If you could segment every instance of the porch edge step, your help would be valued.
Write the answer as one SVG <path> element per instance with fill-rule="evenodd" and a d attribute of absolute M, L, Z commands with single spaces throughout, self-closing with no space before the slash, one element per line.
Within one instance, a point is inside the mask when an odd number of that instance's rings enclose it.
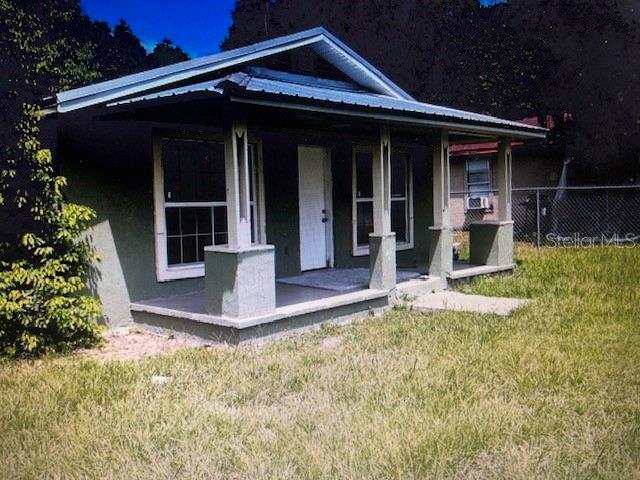
<path fill-rule="evenodd" d="M 475 266 L 452 271 L 447 274 L 447 279 L 456 280 L 476 276 L 502 272 L 510 271 L 514 269 L 516 265 L 514 262 L 513 264 L 503 265 L 498 266 L 484 265 Z"/>
<path fill-rule="evenodd" d="M 382 290 L 368 289 L 334 296 L 276 308 L 274 313 L 241 319 L 198 313 L 189 312 L 136 302 L 130 304 L 130 310 L 137 312 L 143 312 L 168 317 L 190 320 L 196 322 L 241 330 L 248 328 L 275 322 L 280 320 L 293 318 L 309 314 L 338 308 L 349 305 L 367 302 L 389 296 L 389 292 Z"/>
<path fill-rule="evenodd" d="M 401 295 L 406 295 L 415 297 L 432 293 L 444 290 L 446 286 L 444 279 L 440 277 L 432 276 L 433 277 L 423 278 L 423 277 L 414 279 L 397 284 L 396 289 L 396 296 Z"/>

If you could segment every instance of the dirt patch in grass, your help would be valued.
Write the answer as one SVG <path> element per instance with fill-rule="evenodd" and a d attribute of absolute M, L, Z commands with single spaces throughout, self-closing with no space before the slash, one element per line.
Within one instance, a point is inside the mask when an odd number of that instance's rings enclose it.
<path fill-rule="evenodd" d="M 125 360 L 136 360 L 148 357 L 168 354 L 184 348 L 208 348 L 214 346 L 209 342 L 192 337 L 162 334 L 137 327 L 120 327 L 104 332 L 104 343 L 101 347 L 90 349 L 85 349 L 78 351 L 79 355 L 102 361 Z"/>

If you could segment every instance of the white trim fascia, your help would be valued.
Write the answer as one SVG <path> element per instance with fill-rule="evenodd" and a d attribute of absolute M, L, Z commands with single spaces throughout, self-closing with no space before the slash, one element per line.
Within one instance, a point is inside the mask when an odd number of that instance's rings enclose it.
<path fill-rule="evenodd" d="M 395 98 L 413 101 L 415 99 L 393 82 L 380 71 L 349 47 L 334 36 L 328 32 L 324 32 L 323 38 L 327 45 L 339 51 L 348 58 L 354 67 L 359 70 L 364 72 L 366 76 L 372 79 L 385 92 L 383 93 Z M 351 77 L 348 72 L 342 71 L 347 75 Z M 337 68 L 340 67 L 333 65 Z"/>

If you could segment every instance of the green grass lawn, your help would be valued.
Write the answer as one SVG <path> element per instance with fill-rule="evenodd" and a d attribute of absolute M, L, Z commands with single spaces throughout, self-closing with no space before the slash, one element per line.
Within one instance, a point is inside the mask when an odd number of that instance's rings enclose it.
<path fill-rule="evenodd" d="M 402 309 L 349 326 L 335 327 L 258 348 L 184 350 L 173 355 L 134 362 L 101 363 L 76 357 L 0 363 L 0 474 L 1 478 L 357 478 L 640 478 L 640 249 L 603 248 L 587 250 L 519 249 L 520 269 L 512 276 L 481 279 L 461 288 L 478 293 L 533 298 L 535 302 L 508 318 L 449 312 L 419 315 Z M 175 380 L 163 386 L 152 385 L 151 375 L 169 375 Z M 326 336 L 337 336 L 343 341 L 333 349 L 321 345 Z"/>

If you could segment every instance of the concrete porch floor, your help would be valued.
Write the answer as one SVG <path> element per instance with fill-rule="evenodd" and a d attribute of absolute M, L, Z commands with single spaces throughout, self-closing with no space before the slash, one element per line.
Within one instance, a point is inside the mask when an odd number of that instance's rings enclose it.
<path fill-rule="evenodd" d="M 130 308 L 135 323 L 171 331 L 178 331 L 218 342 L 239 343 L 296 331 L 319 325 L 326 321 L 342 322 L 382 311 L 390 306 L 389 292 L 384 290 L 363 289 L 346 293 L 300 287 L 287 286 L 280 290 L 280 305 L 271 313 L 250 317 L 238 318 L 212 315 L 205 312 L 204 303 L 204 291 L 131 303 Z M 283 301 L 295 301 L 299 302 L 282 305 Z"/>
<path fill-rule="evenodd" d="M 339 323 L 383 311 L 391 306 L 397 297 L 403 295 L 416 296 L 440 290 L 444 287 L 440 277 L 412 277 L 398 284 L 395 292 L 365 288 L 357 288 L 346 291 L 336 291 L 305 286 L 276 283 L 276 308 L 272 313 L 246 318 L 234 318 L 207 314 L 205 307 L 205 294 L 204 290 L 181 295 L 146 300 L 130 303 L 130 309 L 135 322 L 162 329 L 180 331 L 216 341 L 238 343 L 309 328 L 327 321 Z"/>
<path fill-rule="evenodd" d="M 283 307 L 299 303 L 322 299 L 339 295 L 345 293 L 325 289 L 284 284 L 276 282 L 276 308 Z M 201 290 L 190 293 L 135 302 L 135 305 L 144 305 L 152 307 L 157 307 L 197 314 L 207 314 L 205 307 L 205 290 Z"/>
<path fill-rule="evenodd" d="M 280 281 L 276 278 L 276 308 L 284 307 L 293 305 L 337 296 L 360 291 L 368 290 L 368 286 L 363 286 L 338 290 L 321 286 L 315 287 L 284 282 L 292 278 L 301 278 L 312 275 L 315 279 L 321 278 L 315 284 L 322 285 L 321 277 L 325 277 L 329 286 L 335 285 L 336 273 L 341 272 L 349 280 L 358 269 L 349 269 L 337 270 L 329 270 L 315 271 L 304 273 L 298 277 L 289 277 Z M 184 294 L 139 301 L 132 304 L 134 306 L 143 306 L 163 308 L 189 313 L 206 315 L 205 304 L 205 294 L 204 290 Z M 398 286 L 417 278 L 421 275 L 416 272 L 409 272 L 413 275 L 406 275 L 408 271 L 402 270 L 405 275 L 399 275 L 403 279 L 398 282 Z"/>

